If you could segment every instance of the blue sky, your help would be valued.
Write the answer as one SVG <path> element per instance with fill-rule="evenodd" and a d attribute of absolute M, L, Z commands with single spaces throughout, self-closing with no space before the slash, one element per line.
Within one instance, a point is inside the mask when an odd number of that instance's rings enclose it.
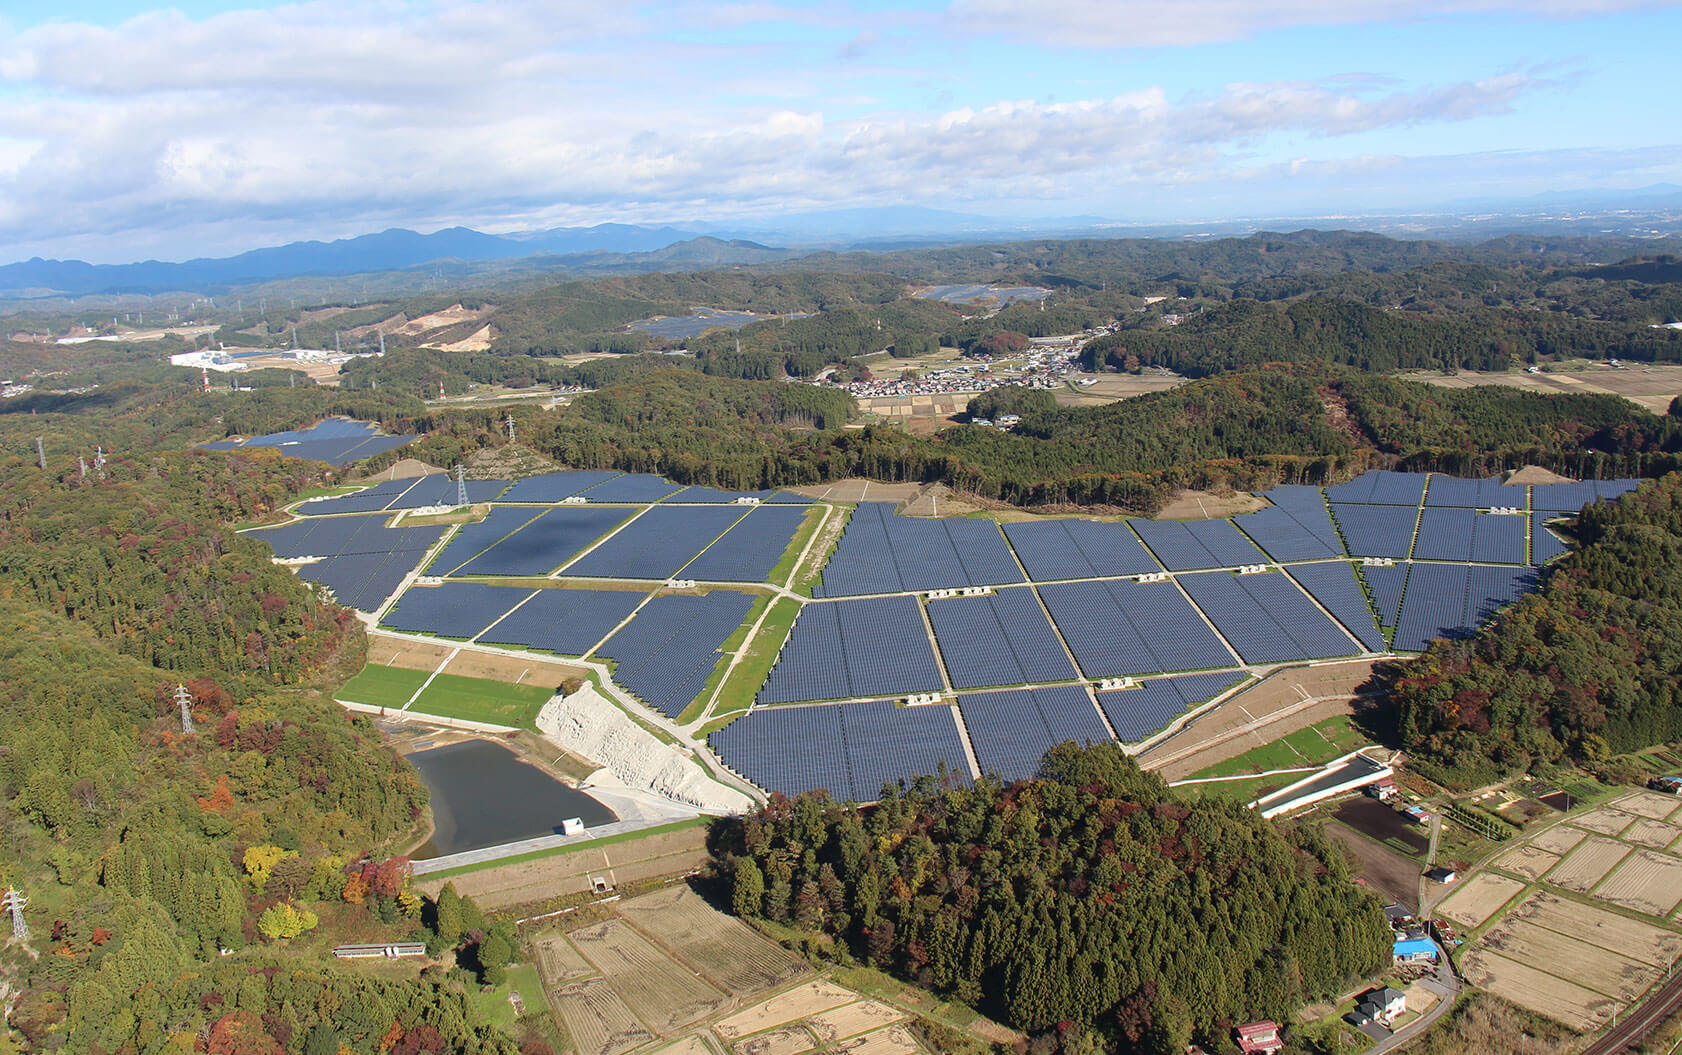
<path fill-rule="evenodd" d="M 138 2 L 11 0 L 0 11 L 0 262 L 38 255 L 106 261 L 215 255 L 302 238 L 335 238 L 398 225 L 427 231 L 457 223 L 493 231 L 606 222 L 724 220 L 814 209 L 911 203 L 1003 217 L 1097 216 L 1122 223 L 1336 215 L 1426 209 L 1448 201 L 1682 182 L 1682 78 L 1669 51 L 1682 36 L 1682 4 L 1621 0 L 1036 0 L 601 3 L 597 0 L 339 0 L 261 5 L 195 0 L 160 9 Z"/>

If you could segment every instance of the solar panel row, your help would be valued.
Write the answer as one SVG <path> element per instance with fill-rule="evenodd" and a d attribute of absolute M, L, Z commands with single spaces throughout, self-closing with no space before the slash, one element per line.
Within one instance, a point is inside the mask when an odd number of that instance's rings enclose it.
<path fill-rule="evenodd" d="M 245 447 L 273 447 L 285 456 L 323 461 L 339 466 L 413 442 L 417 436 L 379 436 L 372 424 L 341 419 L 327 419 L 308 429 L 269 434 L 244 441 L 221 441 L 204 445 L 205 449 L 230 450 Z"/>
<path fill-rule="evenodd" d="M 996 522 L 976 520 L 926 520 L 896 516 L 892 503 L 861 503 L 855 510 L 840 542 L 823 573 L 821 595 L 831 597 L 1013 583 L 1024 581 Z"/>
<path fill-rule="evenodd" d="M 570 470 L 525 478 L 517 482 L 502 496 L 501 501 L 508 502 L 549 504 L 559 502 L 605 481 L 621 475 L 618 471 L 584 470 Z"/>
<path fill-rule="evenodd" d="M 1109 523 L 1084 520 L 1054 520 L 1004 524 L 1003 529 L 1030 579 L 1037 581 L 1120 576 L 1159 572 L 1163 569 L 1125 523 Z"/>
<path fill-rule="evenodd" d="M 1506 487 L 1499 479 L 1467 479 L 1438 474 L 1430 474 L 1425 500 L 1426 507 L 1455 507 L 1478 508 L 1513 507 L 1524 508 L 1526 496 L 1523 486 Z"/>
<path fill-rule="evenodd" d="M 613 634 L 598 651 L 618 663 L 613 679 L 652 706 L 675 720 L 700 693 L 719 660 L 719 649 L 744 620 L 753 602 L 749 595 L 728 590 L 715 590 L 703 596 L 661 595 L 648 602 L 625 627 Z"/>
<path fill-rule="evenodd" d="M 446 575 L 458 572 L 470 561 L 542 514 L 543 511 L 523 506 L 499 506 L 492 508 L 482 521 L 460 525 L 455 534 L 435 559 L 428 570 L 432 575 Z"/>
<path fill-rule="evenodd" d="M 965 694 L 959 697 L 959 705 L 981 772 L 995 774 L 1007 781 L 1031 778 L 1038 772 L 1042 756 L 1053 746 L 1071 740 L 1081 744 L 1106 742 L 1112 739 L 1085 688 L 1078 686 L 1057 686 L 1039 689 Z"/>
<path fill-rule="evenodd" d="M 1135 519 L 1128 522 L 1161 563 L 1172 571 L 1229 567 L 1267 562 L 1267 557 L 1229 521 L 1221 520 L 1179 522 Z"/>
<path fill-rule="evenodd" d="M 1561 484 L 1535 485 L 1531 487 L 1531 509 L 1537 511 L 1562 512 L 1576 513 L 1586 504 L 1599 500 L 1611 500 L 1636 489 L 1642 481 L 1628 478 L 1602 481 L 1585 481 Z"/>
<path fill-rule="evenodd" d="M 554 506 L 544 511 L 463 564 L 455 573 L 459 575 L 504 575 L 537 576 L 546 575 L 563 565 L 604 535 L 629 518 L 632 511 L 616 507 Z M 514 508 L 523 516 L 533 510 Z"/>
<path fill-rule="evenodd" d="M 915 598 L 906 596 L 807 604 L 803 607 L 788 640 L 757 698 L 763 703 L 913 694 L 939 691 L 944 687 Z"/>
<path fill-rule="evenodd" d="M 384 616 L 380 624 L 402 631 L 462 639 L 474 638 L 534 591 L 528 588 L 475 583 L 447 583 L 437 586 L 413 587 L 405 591 L 395 607 Z"/>
<path fill-rule="evenodd" d="M 581 493 L 591 502 L 646 503 L 656 502 L 682 489 L 682 485 L 674 484 L 657 475 L 641 473 L 619 474 Z"/>
<path fill-rule="evenodd" d="M 633 591 L 546 588 L 539 590 L 527 601 L 482 634 L 480 639 L 488 643 L 521 645 L 567 655 L 582 656 L 590 651 L 636 608 L 646 595 Z"/>
<path fill-rule="evenodd" d="M 1531 515 L 1530 564 L 1541 565 L 1566 553 L 1568 548 L 1561 539 L 1546 526 L 1546 521 L 1557 514 L 1545 512 L 1538 512 Z"/>
<path fill-rule="evenodd" d="M 1036 588 L 1086 677 L 1092 678 L 1231 666 L 1236 660 L 1173 583 L 1137 583 L 1126 579 L 1052 584 Z"/>
<path fill-rule="evenodd" d="M 1282 573 L 1235 575 L 1224 571 L 1180 577 L 1179 583 L 1247 663 L 1277 663 L 1355 654 L 1356 650 L 1352 641 Z"/>
<path fill-rule="evenodd" d="M 1418 509 L 1395 508 L 1382 505 L 1333 504 L 1331 509 L 1349 554 L 1358 557 L 1407 558 L 1411 551 Z"/>
<path fill-rule="evenodd" d="M 1524 516 L 1492 515 L 1461 507 L 1426 507 L 1421 514 L 1413 555 L 1414 559 L 1520 564 L 1525 563 L 1525 520 Z"/>
<path fill-rule="evenodd" d="M 1227 671 L 1185 676 L 1151 679 L 1132 689 L 1097 692 L 1098 703 L 1122 742 L 1131 744 L 1143 741 L 1161 731 L 1189 709 L 1207 701 L 1246 679 L 1246 674 Z"/>
<path fill-rule="evenodd" d="M 705 581 L 763 582 L 767 580 L 794 538 L 807 513 L 807 507 L 792 505 L 768 505 L 754 508 L 683 569 L 685 577 Z"/>
<path fill-rule="evenodd" d="M 1305 507 L 1296 512 L 1277 506 L 1269 507 L 1254 513 L 1235 517 L 1233 522 L 1246 534 L 1262 547 L 1275 562 L 1300 561 L 1336 558 L 1345 554 L 1323 501 L 1316 510 Z"/>
<path fill-rule="evenodd" d="M 839 800 L 873 801 L 879 797 L 884 783 L 939 772 L 943 767 L 962 782 L 968 782 L 966 758 L 950 706 L 896 707 L 886 700 L 853 704 L 757 709 L 711 736 L 712 749 L 728 765 L 765 790 L 792 796 L 823 787 Z"/>
<path fill-rule="evenodd" d="M 1386 651 L 1387 643 L 1375 620 L 1372 609 L 1351 565 L 1343 560 L 1319 563 L 1290 565 L 1286 569 L 1301 587 L 1305 589 L 1372 653 Z"/>
<path fill-rule="evenodd" d="M 355 493 L 304 502 L 297 506 L 296 513 L 301 516 L 318 516 L 342 513 L 357 513 L 383 510 L 395 498 L 413 485 L 414 479 L 384 481 Z"/>
<path fill-rule="evenodd" d="M 407 575 L 414 570 L 424 555 L 424 551 L 397 551 L 384 554 L 362 554 L 330 557 L 311 564 L 298 566 L 296 570 L 300 578 L 328 587 L 339 604 L 373 613 L 394 593 Z"/>
<path fill-rule="evenodd" d="M 387 507 L 393 510 L 439 506 L 454 507 L 459 505 L 459 492 L 461 485 L 452 477 L 446 474 L 435 474 L 421 478 Z M 480 481 L 470 480 L 465 482 L 469 504 L 488 502 L 498 497 L 508 486 L 508 481 Z"/>
<path fill-rule="evenodd" d="M 569 576 L 645 579 L 669 579 L 744 515 L 744 510 L 736 507 L 671 507 L 653 506 L 566 569 Z"/>
<path fill-rule="evenodd" d="M 1392 565 L 1370 565 L 1360 567 L 1359 572 L 1370 592 L 1382 626 L 1395 628 L 1400 613 L 1409 566 L 1405 562 Z"/>
<path fill-rule="evenodd" d="M 349 556 L 357 555 L 368 556 L 398 552 L 422 553 L 438 541 L 446 528 L 439 526 L 423 526 L 392 529 L 385 526 L 386 518 L 375 513 L 304 519 L 273 528 L 259 528 L 246 532 L 247 536 L 266 542 L 281 558 Z"/>
<path fill-rule="evenodd" d="M 959 689 L 1070 680 L 1079 677 L 1030 588 L 1003 589 L 991 596 L 934 600 L 928 604 L 928 614 L 952 684 Z"/>

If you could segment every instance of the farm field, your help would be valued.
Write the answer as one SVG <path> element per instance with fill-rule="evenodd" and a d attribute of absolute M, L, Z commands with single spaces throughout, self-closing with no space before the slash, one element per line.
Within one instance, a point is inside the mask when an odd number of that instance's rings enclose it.
<path fill-rule="evenodd" d="M 1462 972 L 1468 982 L 1511 1001 L 1520 1006 L 1555 1019 L 1580 1032 L 1590 1032 L 1607 1024 L 1620 1006 L 1618 1002 L 1592 990 L 1549 974 L 1527 964 L 1485 951 L 1479 948 L 1465 955 L 1462 960 Z"/>
<path fill-rule="evenodd" d="M 1647 818 L 1660 820 L 1669 819 L 1674 822 L 1682 823 L 1682 798 L 1662 794 L 1647 790 L 1641 790 L 1622 798 L 1619 803 L 1620 808 Z"/>
<path fill-rule="evenodd" d="M 569 939 L 649 1026 L 664 1036 L 707 1017 L 722 1007 L 727 998 L 725 994 L 687 970 L 621 920 L 615 919 L 570 933 Z"/>
<path fill-rule="evenodd" d="M 601 978 L 591 978 L 584 981 L 564 985 L 550 992 L 550 999 L 563 1019 L 578 1055 L 622 1055 L 657 1039 L 637 1018 L 608 982 Z"/>
<path fill-rule="evenodd" d="M 620 909 L 622 915 L 644 933 L 657 939 L 720 989 L 732 993 L 749 993 L 777 988 L 811 971 L 807 963 L 781 946 L 758 934 L 741 922 L 714 909 L 686 885 L 680 884 L 627 901 Z"/>
<path fill-rule="evenodd" d="M 1482 872 L 1464 883 L 1461 888 L 1438 906 L 1438 913 L 1467 927 L 1477 927 L 1492 917 L 1515 896 L 1526 888 L 1523 882 L 1490 872 Z"/>
<path fill-rule="evenodd" d="M 1290 733 L 1271 743 L 1258 747 L 1199 772 L 1194 777 L 1234 776 L 1280 769 L 1303 768 L 1321 765 L 1368 744 L 1367 738 L 1354 729 L 1349 715 L 1337 715 Z"/>
<path fill-rule="evenodd" d="M 432 671 L 438 669 L 454 649 L 446 646 L 377 633 L 369 633 L 367 663 L 372 664 L 414 670 Z"/>
<path fill-rule="evenodd" d="M 1548 882 L 1580 893 L 1587 893 L 1632 851 L 1626 844 L 1602 837 L 1596 836 L 1587 839 L 1569 854 L 1545 876 Z"/>
<path fill-rule="evenodd" d="M 1519 846 L 1506 852 L 1496 859 L 1496 866 L 1531 880 L 1540 879 L 1560 862 L 1562 856 L 1547 851 L 1535 846 Z"/>
<path fill-rule="evenodd" d="M 537 685 L 519 685 L 482 678 L 439 673 L 410 707 L 411 711 L 456 719 L 522 728 L 531 727 L 537 713 L 554 694 L 554 688 Z"/>
<path fill-rule="evenodd" d="M 1587 364 L 1580 370 L 1551 371 L 1539 374 L 1517 373 L 1484 373 L 1465 371 L 1452 376 L 1425 373 L 1406 375 L 1413 379 L 1442 387 L 1461 388 L 1492 384 L 1544 393 L 1575 392 L 1597 392 L 1620 396 L 1656 414 L 1664 414 L 1673 398 L 1682 392 L 1682 367 L 1662 364 L 1644 364 L 1613 368 L 1603 364 Z"/>
<path fill-rule="evenodd" d="M 1682 858 L 1643 849 L 1632 854 L 1610 873 L 1595 892 L 1596 898 L 1654 916 L 1668 915 L 1682 900 Z"/>

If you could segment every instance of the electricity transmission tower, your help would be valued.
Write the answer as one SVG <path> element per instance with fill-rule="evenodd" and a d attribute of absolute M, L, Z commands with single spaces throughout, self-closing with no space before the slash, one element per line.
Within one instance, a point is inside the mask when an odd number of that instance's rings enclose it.
<path fill-rule="evenodd" d="M 31 935 L 23 913 L 23 907 L 28 904 L 28 899 L 15 889 L 8 887 L 4 898 L 0 900 L 0 906 L 9 909 L 11 916 L 13 939 L 20 941 L 27 941 Z"/>
<path fill-rule="evenodd" d="M 516 430 L 515 421 L 510 413 L 507 417 L 504 423 L 507 429 L 510 444 L 515 443 L 515 434 Z"/>
<path fill-rule="evenodd" d="M 190 707 L 192 696 L 190 691 L 182 684 L 178 684 L 175 694 L 175 699 L 179 706 L 181 726 L 183 735 L 192 735 L 197 731 L 191 715 Z"/>
<path fill-rule="evenodd" d="M 458 463 L 457 470 L 457 490 L 458 506 L 464 507 L 469 505 L 468 494 L 465 485 L 465 471 L 464 466 Z"/>

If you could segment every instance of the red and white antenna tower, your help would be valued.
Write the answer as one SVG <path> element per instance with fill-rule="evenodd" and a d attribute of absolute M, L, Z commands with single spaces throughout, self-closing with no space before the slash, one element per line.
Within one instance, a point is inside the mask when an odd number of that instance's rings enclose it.
<path fill-rule="evenodd" d="M 207 367 L 201 367 L 201 374 L 202 390 L 206 392 L 210 391 L 210 382 L 208 376 L 208 371 Z"/>

